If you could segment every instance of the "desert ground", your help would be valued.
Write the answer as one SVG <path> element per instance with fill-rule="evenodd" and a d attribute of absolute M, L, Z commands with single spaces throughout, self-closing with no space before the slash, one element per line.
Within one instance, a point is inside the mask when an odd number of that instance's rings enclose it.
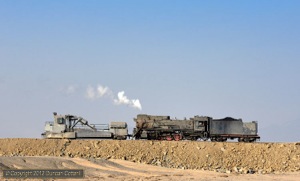
<path fill-rule="evenodd" d="M 123 141 L 107 140 L 54 140 L 32 139 L 0 139 L 0 180 L 5 180 L 2 175 L 2 170 L 15 169 L 84 169 L 84 180 L 221 180 L 295 180 L 299 180 L 300 176 L 300 143 L 294 143 L 223 143 L 182 141 L 178 142 L 174 141 L 143 141 L 127 140 Z M 71 179 L 61 179 L 64 180 L 73 180 Z"/>

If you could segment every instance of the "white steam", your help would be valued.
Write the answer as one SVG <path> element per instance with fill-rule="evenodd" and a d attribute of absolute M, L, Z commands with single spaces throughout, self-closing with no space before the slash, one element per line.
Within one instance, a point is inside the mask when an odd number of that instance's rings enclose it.
<path fill-rule="evenodd" d="M 67 94 L 71 94 L 75 92 L 77 87 L 73 85 L 71 85 L 67 87 L 66 92 Z"/>
<path fill-rule="evenodd" d="M 118 105 L 125 104 L 123 105 L 128 105 L 134 108 L 136 108 L 140 110 L 142 110 L 142 107 L 139 100 L 137 99 L 133 99 L 131 100 L 127 98 L 128 97 L 124 95 L 125 93 L 126 92 L 122 91 L 118 93 L 118 99 L 114 99 L 114 102 Z"/>
<path fill-rule="evenodd" d="M 69 96 L 70 95 L 74 94 L 77 90 L 78 86 L 76 85 L 71 85 L 64 87 L 60 88 L 60 90 L 59 91 L 65 95 Z M 0 82 L 1 84 L 1 80 Z"/>
<path fill-rule="evenodd" d="M 89 86 L 88 87 L 86 91 L 86 98 L 91 99 L 89 100 L 94 100 L 107 96 L 112 99 L 113 102 L 117 105 L 127 105 L 134 108 L 141 110 L 142 110 L 142 107 L 140 102 L 139 99 L 128 99 L 126 95 L 125 97 L 125 93 L 124 91 L 118 92 L 117 97 L 116 99 L 112 91 L 106 86 L 97 85 L 99 86 L 96 88 Z"/>
<path fill-rule="evenodd" d="M 102 97 L 107 94 L 107 95 L 110 94 L 111 91 L 110 90 L 108 87 L 104 87 L 100 85 L 99 85 L 97 89 L 98 96 Z"/>
<path fill-rule="evenodd" d="M 96 95 L 95 91 L 93 87 L 89 86 L 86 91 L 86 97 L 89 99 L 93 100 L 97 97 L 94 95 Z"/>
<path fill-rule="evenodd" d="M 86 97 L 89 99 L 94 100 L 98 98 L 100 98 L 106 95 L 112 95 L 112 93 L 108 87 L 104 87 L 100 85 L 98 85 L 98 87 L 96 89 L 91 86 L 88 87 L 86 91 Z"/>

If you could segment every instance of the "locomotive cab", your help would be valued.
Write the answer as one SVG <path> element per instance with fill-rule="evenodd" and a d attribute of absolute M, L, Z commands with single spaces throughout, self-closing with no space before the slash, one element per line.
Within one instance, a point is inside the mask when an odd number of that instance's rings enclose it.
<path fill-rule="evenodd" d="M 194 129 L 197 133 L 197 131 L 200 132 L 207 132 L 208 128 L 208 125 L 209 117 L 197 116 L 196 116 L 193 118 L 191 119 L 194 120 Z"/>

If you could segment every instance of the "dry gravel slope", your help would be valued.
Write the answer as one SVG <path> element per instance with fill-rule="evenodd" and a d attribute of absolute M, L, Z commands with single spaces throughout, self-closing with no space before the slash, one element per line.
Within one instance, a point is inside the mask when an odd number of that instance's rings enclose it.
<path fill-rule="evenodd" d="M 290 172 L 300 171 L 300 143 L 224 143 L 202 142 L 182 141 L 178 142 L 172 141 L 151 141 L 141 140 L 137 141 L 133 140 L 118 141 L 114 140 L 55 140 L 33 139 L 0 139 L 0 156 L 51 156 L 72 157 L 89 158 L 122 159 L 140 163 L 144 163 L 172 168 L 211 170 L 222 172 L 257 173 Z"/>

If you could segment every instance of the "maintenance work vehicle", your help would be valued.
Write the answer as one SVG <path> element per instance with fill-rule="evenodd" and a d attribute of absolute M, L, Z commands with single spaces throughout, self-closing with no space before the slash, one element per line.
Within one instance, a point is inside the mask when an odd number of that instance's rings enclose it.
<path fill-rule="evenodd" d="M 124 140 L 131 135 L 128 135 L 128 128 L 126 122 L 112 122 L 109 124 L 89 124 L 88 121 L 81 117 L 78 117 L 74 115 L 58 115 L 54 111 L 54 122 L 46 122 L 45 127 L 45 132 L 41 134 L 43 138 L 50 139 L 65 139 L 63 138 L 70 139 L 113 139 Z"/>

